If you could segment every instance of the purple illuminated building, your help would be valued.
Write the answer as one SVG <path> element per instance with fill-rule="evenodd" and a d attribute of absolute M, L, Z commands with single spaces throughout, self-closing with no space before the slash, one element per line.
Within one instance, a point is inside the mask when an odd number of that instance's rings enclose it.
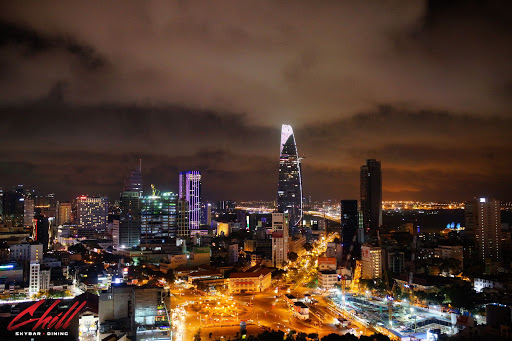
<path fill-rule="evenodd" d="M 189 225 L 191 231 L 200 229 L 201 211 L 201 175 L 200 171 L 186 171 L 184 172 L 180 172 L 179 177 L 179 198 L 188 201 L 189 205 Z"/>

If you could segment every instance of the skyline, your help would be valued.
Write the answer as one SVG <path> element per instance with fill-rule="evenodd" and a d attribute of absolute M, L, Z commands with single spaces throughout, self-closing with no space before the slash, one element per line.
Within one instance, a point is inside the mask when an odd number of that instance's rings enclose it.
<path fill-rule="evenodd" d="M 180 171 L 194 168 L 204 174 L 202 189 L 206 200 L 274 200 L 278 181 L 277 148 L 281 123 L 293 126 L 302 162 L 304 196 L 315 200 L 359 198 L 359 168 L 368 158 L 382 161 L 383 200 L 444 200 L 465 201 L 478 195 L 511 201 L 512 140 L 511 89 L 512 26 L 507 24 L 512 17 L 509 3 L 466 1 L 396 1 L 361 4 L 340 1 L 321 4 L 305 2 L 294 5 L 273 2 L 243 3 L 228 1 L 213 4 L 134 2 L 120 8 L 113 5 L 77 2 L 23 5 L 3 2 L 0 14 L 0 60 L 5 66 L 0 73 L 0 132 L 7 143 L 0 145 L 0 185 L 4 190 L 21 183 L 66 200 L 83 193 L 119 197 L 125 176 L 143 159 L 144 183 L 163 190 L 178 191 L 176 180 Z M 84 18 L 95 17 L 94 24 Z"/>

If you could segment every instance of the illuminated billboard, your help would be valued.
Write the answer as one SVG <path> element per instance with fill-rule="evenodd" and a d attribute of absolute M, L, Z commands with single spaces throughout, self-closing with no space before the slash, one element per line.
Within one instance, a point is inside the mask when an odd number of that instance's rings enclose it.
<path fill-rule="evenodd" d="M 75 299 L 44 299 L 36 301 L 30 301 L 13 304 L 5 304 L 0 307 L 0 340 L 4 341 L 47 340 L 57 341 L 78 340 L 79 336 L 79 322 L 82 316 L 87 313 L 90 316 L 98 316 L 98 296 L 86 293 L 76 297 Z M 98 331 L 90 331 L 94 334 Z"/>

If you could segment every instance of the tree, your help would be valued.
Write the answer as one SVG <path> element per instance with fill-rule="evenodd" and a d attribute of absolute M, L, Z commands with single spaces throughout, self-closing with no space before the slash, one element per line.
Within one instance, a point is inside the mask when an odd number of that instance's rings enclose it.
<path fill-rule="evenodd" d="M 298 257 L 298 254 L 294 252 L 289 252 L 288 255 L 288 259 L 293 262 L 297 261 Z"/>
<path fill-rule="evenodd" d="M 201 328 L 198 328 L 198 329 L 194 335 L 193 340 L 196 341 L 201 341 Z"/>
<path fill-rule="evenodd" d="M 306 251 L 308 251 L 308 252 L 313 250 L 313 246 L 309 243 L 306 242 L 303 246 Z"/>
<path fill-rule="evenodd" d="M 174 270 L 170 269 L 163 275 L 163 277 L 167 282 L 168 284 L 172 284 L 175 280 L 175 276 L 173 271 Z"/>

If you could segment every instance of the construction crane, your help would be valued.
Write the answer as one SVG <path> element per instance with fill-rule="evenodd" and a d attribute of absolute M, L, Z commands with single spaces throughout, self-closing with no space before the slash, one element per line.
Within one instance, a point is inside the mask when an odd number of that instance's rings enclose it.
<path fill-rule="evenodd" d="M 160 195 L 160 191 L 155 188 L 154 184 L 151 184 L 152 192 L 152 196 L 158 196 Z"/>

